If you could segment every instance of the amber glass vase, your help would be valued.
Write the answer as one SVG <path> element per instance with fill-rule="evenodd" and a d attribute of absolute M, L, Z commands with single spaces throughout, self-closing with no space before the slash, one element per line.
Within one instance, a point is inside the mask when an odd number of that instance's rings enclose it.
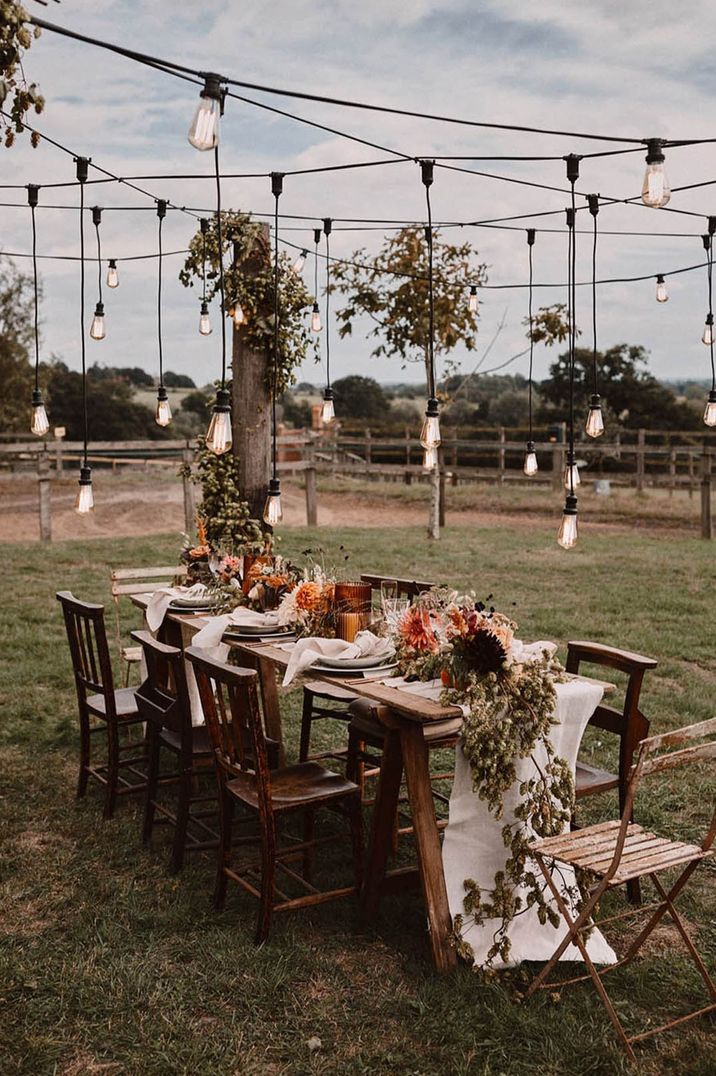
<path fill-rule="evenodd" d="M 336 633 L 337 637 L 351 643 L 358 632 L 369 625 L 371 618 L 371 609 L 372 589 L 370 584 L 361 582 L 342 582 L 335 585 L 334 600 L 334 609 L 336 621 Z"/>

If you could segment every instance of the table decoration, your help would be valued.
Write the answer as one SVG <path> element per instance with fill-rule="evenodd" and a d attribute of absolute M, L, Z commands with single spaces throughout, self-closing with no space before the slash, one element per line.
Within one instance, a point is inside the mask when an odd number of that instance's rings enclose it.
<path fill-rule="evenodd" d="M 300 674 L 315 665 L 321 664 L 323 659 L 343 659 L 346 663 L 363 658 L 375 659 L 371 669 L 388 663 L 395 653 L 395 648 L 390 639 L 377 636 L 366 630 L 357 634 L 353 642 L 349 642 L 336 638 L 325 638 L 305 637 L 290 646 L 290 655 L 283 681 L 283 687 L 288 686 Z M 335 663 L 330 666 L 324 668 L 334 674 L 337 670 Z M 354 666 L 350 671 L 359 672 Z"/>
<path fill-rule="evenodd" d="M 527 646 L 515 638 L 516 625 L 507 617 L 469 595 L 438 588 L 421 595 L 398 620 L 393 631 L 400 673 L 412 681 L 443 681 L 442 703 L 459 705 L 465 714 L 460 745 L 469 765 L 473 793 L 484 802 L 495 821 L 503 821 L 505 797 L 517 781 L 522 759 L 533 763 L 530 773 L 520 772 L 517 803 L 500 831 L 507 856 L 503 868 L 496 872 L 491 889 L 480 885 L 472 878 L 464 878 L 463 912 L 453 916 L 454 944 L 459 954 L 472 962 L 476 957 L 465 935 L 467 925 L 496 925 L 481 969 L 490 974 L 496 961 L 507 965 L 510 955 L 509 927 L 515 918 L 534 907 L 540 924 L 559 925 L 559 916 L 538 880 L 529 856 L 529 840 L 535 835 L 546 837 L 561 833 L 570 820 L 574 804 L 574 781 L 571 766 L 556 753 L 550 735 L 555 724 L 556 684 L 562 679 L 563 667 L 554 659 L 555 645 L 543 642 Z M 582 899 L 577 886 L 569 885 L 569 896 L 577 907 Z"/>
<path fill-rule="evenodd" d="M 351 643 L 360 631 L 364 629 L 370 624 L 371 616 L 372 589 L 370 584 L 360 581 L 336 582 L 334 593 L 334 607 L 337 637 Z"/>

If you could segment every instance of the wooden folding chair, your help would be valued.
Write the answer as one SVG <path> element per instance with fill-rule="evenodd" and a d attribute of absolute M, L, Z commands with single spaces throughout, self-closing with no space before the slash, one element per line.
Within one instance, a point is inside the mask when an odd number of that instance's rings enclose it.
<path fill-rule="evenodd" d="M 630 821 L 636 791 L 641 779 L 678 766 L 716 757 L 716 740 L 658 754 L 659 750 L 716 735 L 716 717 L 706 721 L 642 741 L 631 776 L 621 820 L 603 823 L 533 842 L 531 850 L 568 928 L 554 954 L 530 985 L 527 997 L 539 989 L 558 989 L 571 983 L 592 979 L 621 1042 L 631 1062 L 636 1060 L 632 1044 L 716 1009 L 716 987 L 674 906 L 674 902 L 701 861 L 713 854 L 711 849 L 716 837 L 716 809 L 701 845 L 661 838 Z M 705 984 L 711 1000 L 708 1005 L 639 1034 L 628 1037 L 601 980 L 606 973 L 631 961 L 667 913 L 673 921 L 684 944 Z M 661 900 L 654 905 L 638 910 L 650 913 L 646 924 L 618 962 L 597 972 L 590 958 L 582 934 L 589 927 L 596 908 L 604 893 L 630 879 L 651 878 Z M 563 864 L 589 872 L 597 879 L 577 917 L 571 913 L 549 865 Z M 578 946 L 589 973 L 560 982 L 548 983 L 548 977 L 567 948 L 572 943 Z M 667 890 L 658 874 L 676 867 L 684 868 L 677 879 Z M 602 922 L 609 922 L 636 914 L 633 908 Z"/>
<path fill-rule="evenodd" d="M 127 688 L 115 690 L 104 619 L 104 605 L 81 602 L 69 592 L 58 592 L 56 596 L 62 607 L 72 662 L 78 703 L 80 728 L 80 768 L 77 792 L 78 799 L 85 795 L 89 776 L 105 786 L 104 817 L 112 817 L 118 795 L 143 791 L 146 785 L 145 773 L 136 766 L 146 761 L 144 741 L 139 745 L 127 737 L 124 743 L 120 743 L 120 736 L 142 721 L 137 709 L 133 690 Z M 91 763 L 92 736 L 105 733 L 107 740 L 107 763 L 98 765 Z M 136 751 L 140 747 L 140 755 L 126 757 L 125 752 Z"/>
<path fill-rule="evenodd" d="M 206 651 L 192 646 L 184 652 L 194 667 L 210 739 L 213 747 L 220 792 L 220 840 L 214 906 L 223 907 L 229 877 L 260 901 L 255 940 L 260 944 L 268 938 L 273 913 L 315 904 L 356 893 L 360 885 L 363 853 L 360 789 L 355 784 L 311 761 L 270 771 L 265 738 L 259 709 L 256 671 L 227 665 L 207 657 Z M 346 838 L 341 834 L 315 839 L 313 835 L 314 811 L 322 806 L 342 810 L 349 819 L 356 884 L 321 892 L 311 883 L 312 851 L 316 845 Z M 233 868 L 231 851 L 232 825 L 236 805 L 258 819 L 261 859 Z M 292 841 L 287 833 L 281 846 L 277 825 L 285 816 L 298 813 L 303 818 L 303 840 Z M 293 898 L 279 888 L 275 877 L 279 868 L 303 894 Z M 297 859 L 303 863 L 301 875 L 289 865 Z"/>
<path fill-rule="evenodd" d="M 161 586 L 182 584 L 186 575 L 186 567 L 179 565 L 170 567 L 114 569 L 110 570 L 111 594 L 115 609 L 117 643 L 121 662 L 126 664 L 125 686 L 128 685 L 132 666 L 140 663 L 142 655 L 142 646 L 123 646 L 122 641 L 119 613 L 120 609 L 120 599 L 124 596 L 129 597 L 133 595 L 149 593 Z"/>

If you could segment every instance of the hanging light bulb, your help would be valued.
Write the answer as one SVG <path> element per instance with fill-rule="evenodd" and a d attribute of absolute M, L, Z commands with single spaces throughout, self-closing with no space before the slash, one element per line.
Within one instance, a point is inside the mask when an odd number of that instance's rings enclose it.
<path fill-rule="evenodd" d="M 155 421 L 161 427 L 166 427 L 172 422 L 172 414 L 165 385 L 159 385 L 157 392 L 157 404 L 155 412 Z"/>
<path fill-rule="evenodd" d="M 209 73 L 205 78 L 204 86 L 188 133 L 188 140 L 195 148 L 201 151 L 211 150 L 219 144 L 220 116 L 222 112 L 222 102 L 223 96 L 220 77 Z"/>
<path fill-rule="evenodd" d="M 440 445 L 441 441 L 439 422 L 438 400 L 432 396 L 427 402 L 427 407 L 423 424 L 420 436 L 420 442 L 425 449 L 436 448 Z"/>
<path fill-rule="evenodd" d="M 528 441 L 527 443 L 523 466 L 523 472 L 528 477 L 534 476 L 538 471 L 538 463 L 535 449 L 535 445 L 533 441 Z"/>
<path fill-rule="evenodd" d="M 94 506 L 93 492 L 90 467 L 85 465 L 80 468 L 79 489 L 75 507 L 76 511 L 80 514 L 86 514 L 93 510 Z"/>
<path fill-rule="evenodd" d="M 588 436 L 595 438 L 601 436 L 604 432 L 604 424 L 599 393 L 594 393 L 591 397 L 588 416 L 585 427 L 585 431 Z"/>
<path fill-rule="evenodd" d="M 106 281 L 107 288 L 116 288 L 119 286 L 118 273 L 115 259 L 109 259 Z"/>
<path fill-rule="evenodd" d="M 669 298 L 665 282 L 664 276 L 659 274 L 656 279 L 657 283 L 656 290 L 656 301 L 660 303 L 664 303 L 668 301 Z"/>
<path fill-rule="evenodd" d="M 573 452 L 567 452 L 567 462 L 564 475 L 564 488 L 568 491 L 575 489 L 581 484 L 579 469 L 575 461 L 575 457 Z"/>
<path fill-rule="evenodd" d="M 208 304 L 202 301 L 200 311 L 199 331 L 201 335 L 210 335 L 212 332 L 212 328 L 208 308 Z"/>
<path fill-rule="evenodd" d="M 277 525 L 281 522 L 283 517 L 281 499 L 280 480 L 276 478 L 269 479 L 267 496 L 265 501 L 263 513 L 263 521 L 269 526 L 273 527 Z"/>
<path fill-rule="evenodd" d="M 470 287 L 469 300 L 469 312 L 473 314 L 477 312 L 478 307 L 477 288 L 474 284 Z"/>
<path fill-rule="evenodd" d="M 237 328 L 246 323 L 246 317 L 242 307 L 237 301 L 230 309 L 229 313 L 233 318 L 234 324 Z"/>
<path fill-rule="evenodd" d="M 566 497 L 561 524 L 558 533 L 557 541 L 560 546 L 565 549 L 570 549 L 576 545 L 578 538 L 577 505 L 577 497 L 571 494 Z"/>
<path fill-rule="evenodd" d="M 41 390 L 34 390 L 32 394 L 32 408 L 31 431 L 34 435 L 41 436 L 45 435 L 49 430 L 49 422 L 43 400 Z"/>
<path fill-rule="evenodd" d="M 323 395 L 323 401 L 321 413 L 321 423 L 328 424 L 335 419 L 334 394 L 330 387 L 325 387 Z"/>
<path fill-rule="evenodd" d="M 716 390 L 712 389 L 709 393 L 704 414 L 704 423 L 709 427 L 716 427 Z"/>
<path fill-rule="evenodd" d="M 713 341 L 713 329 L 714 319 L 713 314 L 709 313 L 706 317 L 705 322 L 704 329 L 702 334 L 701 341 L 705 346 L 710 346 Z"/>
<path fill-rule="evenodd" d="M 292 270 L 296 275 L 300 275 L 304 268 L 308 254 L 307 250 L 303 248 L 292 264 Z"/>
<path fill-rule="evenodd" d="M 427 471 L 432 471 L 438 466 L 438 447 L 429 447 L 424 449 L 423 464 L 423 469 Z"/>
<path fill-rule="evenodd" d="M 318 302 L 314 302 L 312 309 L 311 324 L 311 331 L 318 334 L 322 329 L 322 324 Z"/>
<path fill-rule="evenodd" d="M 98 302 L 95 307 L 95 311 L 90 330 L 90 338 L 97 340 L 101 340 L 105 338 L 106 334 L 104 311 L 104 307 L 102 302 Z"/>
<path fill-rule="evenodd" d="M 664 165 L 665 159 L 662 140 L 658 139 L 648 139 L 647 143 L 646 168 L 642 190 L 642 200 L 645 205 L 654 208 L 661 208 L 669 202 L 671 193 Z"/>
<path fill-rule="evenodd" d="M 208 449 L 218 455 L 226 453 L 232 447 L 232 436 L 229 392 L 225 389 L 218 389 L 212 415 L 206 438 L 206 445 Z"/>

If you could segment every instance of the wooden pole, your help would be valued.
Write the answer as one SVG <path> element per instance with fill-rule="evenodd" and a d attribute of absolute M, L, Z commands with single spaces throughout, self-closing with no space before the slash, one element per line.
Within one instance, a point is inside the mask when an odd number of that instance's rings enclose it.
<path fill-rule="evenodd" d="M 676 467 L 677 455 L 676 450 L 672 448 L 670 452 L 669 461 L 669 470 L 670 484 L 669 493 L 670 497 L 673 497 L 674 490 L 676 486 Z"/>
<path fill-rule="evenodd" d="M 234 326 L 232 354 L 232 452 L 238 460 L 239 484 L 242 496 L 247 502 L 253 518 L 261 520 L 267 485 L 271 471 L 271 397 L 268 384 L 269 365 L 271 358 L 268 350 L 255 351 L 246 345 L 245 329 Z M 253 251 L 241 264 L 241 273 L 248 277 L 256 277 L 268 264 L 270 245 L 268 224 L 260 224 L 260 231 Z M 238 246 L 234 246 L 234 261 L 238 261 Z"/>
<path fill-rule="evenodd" d="M 306 521 L 308 527 L 316 527 L 318 524 L 317 505 L 317 492 L 316 471 L 313 446 L 311 443 L 305 446 L 305 458 L 307 465 L 305 473 Z"/>
<path fill-rule="evenodd" d="M 38 456 L 38 480 L 39 502 L 39 529 L 41 541 L 51 542 L 52 538 L 51 509 L 50 464 L 47 454 L 43 453 Z"/>
<path fill-rule="evenodd" d="M 411 432 L 409 427 L 406 427 L 405 432 L 405 456 L 406 470 L 404 474 L 404 481 L 406 485 L 411 484 L 412 477 L 409 469 L 411 462 Z"/>
<path fill-rule="evenodd" d="M 370 472 L 372 461 L 372 455 L 371 432 L 369 428 L 366 428 L 364 436 L 365 438 L 365 446 L 364 451 L 366 467 L 366 473 Z"/>
<path fill-rule="evenodd" d="M 439 456 L 439 508 L 438 523 L 440 528 L 444 528 L 446 521 L 446 484 L 445 459 L 442 447 L 438 450 Z"/>
<path fill-rule="evenodd" d="M 563 472 L 564 468 L 563 461 L 563 446 L 554 443 L 552 453 L 552 473 L 551 477 L 552 483 L 552 488 L 556 491 L 562 487 L 563 481 Z"/>
<path fill-rule="evenodd" d="M 182 451 L 182 459 L 185 466 L 185 472 L 183 475 L 183 494 L 185 529 L 185 533 L 190 536 L 194 530 L 196 510 L 195 506 L 194 487 L 190 473 L 193 459 L 193 451 L 188 447 Z"/>
<path fill-rule="evenodd" d="M 500 447 L 498 450 L 498 467 L 499 469 L 498 482 L 501 486 L 505 481 L 505 447 L 506 435 L 504 426 L 499 426 L 499 437 Z"/>
<path fill-rule="evenodd" d="M 711 501 L 712 468 L 711 453 L 709 448 L 705 446 L 702 459 L 701 502 L 701 537 L 710 541 L 713 537 L 713 527 Z"/>
<path fill-rule="evenodd" d="M 636 466 L 636 485 L 637 491 L 643 491 L 644 487 L 645 469 L 645 439 L 646 433 L 645 429 L 641 428 L 638 431 Z"/>

